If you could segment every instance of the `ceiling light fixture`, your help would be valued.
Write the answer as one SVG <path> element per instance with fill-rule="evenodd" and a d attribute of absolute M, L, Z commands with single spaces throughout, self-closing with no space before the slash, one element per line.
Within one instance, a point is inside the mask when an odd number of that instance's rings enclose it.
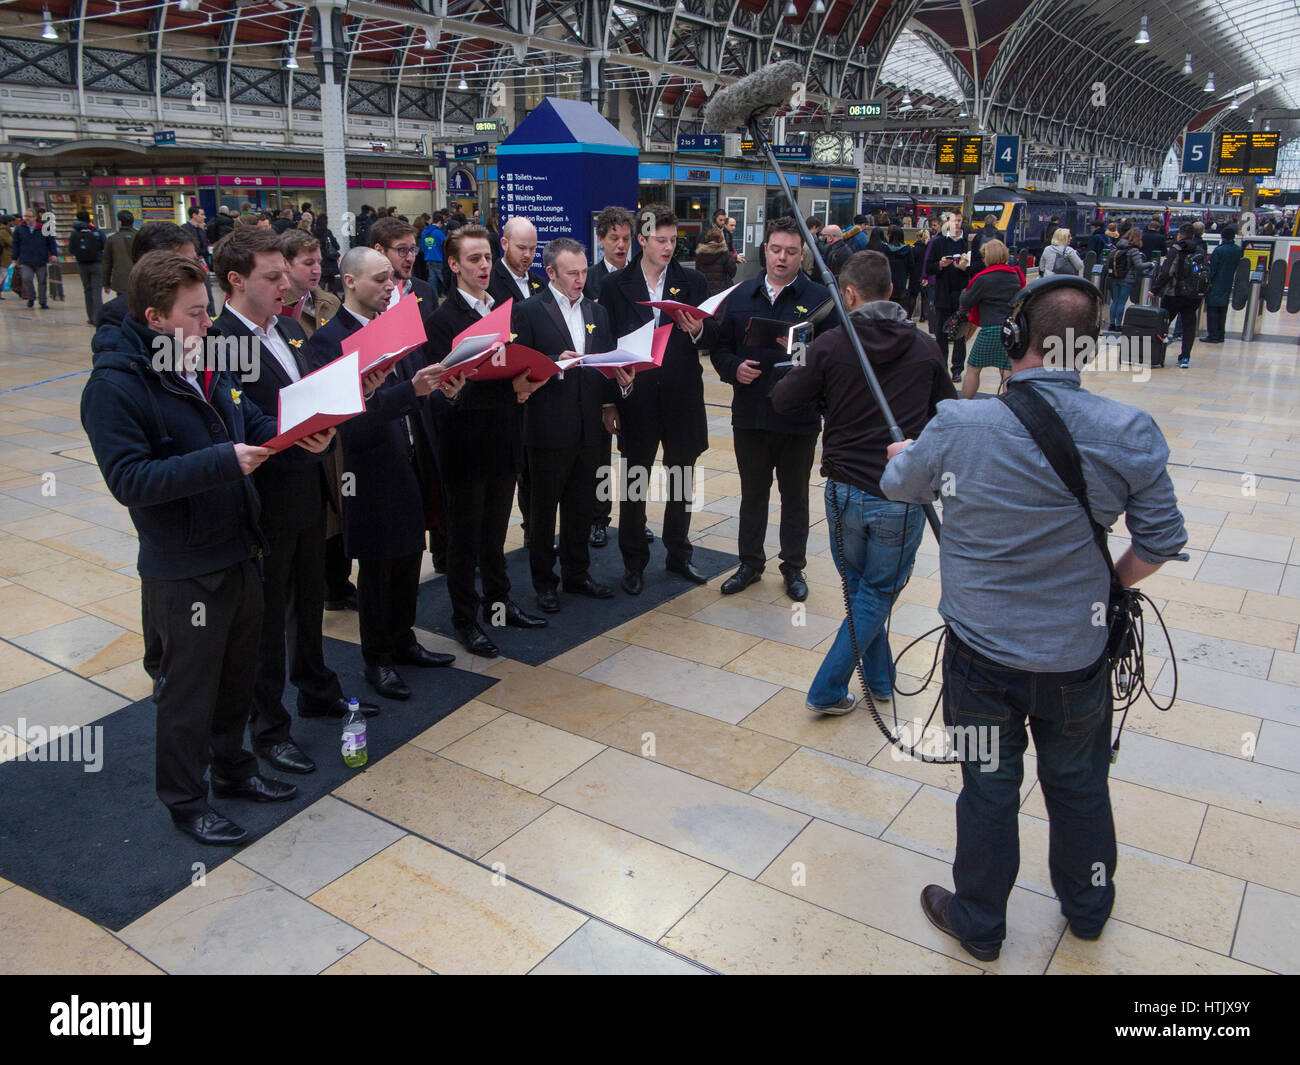
<path fill-rule="evenodd" d="M 1214 75 L 1213 71 L 1210 70 L 1208 78 L 1203 90 L 1204 92 L 1211 93 L 1215 91 Z"/>
<path fill-rule="evenodd" d="M 815 0 L 810 11 L 814 14 L 824 14 L 826 11 L 826 6 L 823 0 Z"/>
<path fill-rule="evenodd" d="M 423 48 L 425 50 L 433 50 L 436 46 L 436 42 L 434 39 L 430 30 L 426 29 L 424 37 Z"/>
<path fill-rule="evenodd" d="M 1240 105 L 1239 102 L 1238 97 L 1234 94 L 1230 103 L 1229 106 L 1230 109 L 1239 109 Z"/>
<path fill-rule="evenodd" d="M 465 92 L 469 90 L 469 87 L 466 80 L 462 74 L 459 80 L 457 87 L 457 91 Z"/>
<path fill-rule="evenodd" d="M 1249 118 L 1249 124 L 1255 124 L 1256 107 L 1252 107 Z"/>
<path fill-rule="evenodd" d="M 793 0 L 789 0 L 784 10 L 784 18 L 797 18 L 799 13 L 797 8 Z"/>
<path fill-rule="evenodd" d="M 1191 53 L 1185 53 L 1185 61 L 1181 73 L 1185 76 L 1191 75 L 1193 73 L 1193 69 L 1191 61 Z"/>
<path fill-rule="evenodd" d="M 911 99 L 909 90 L 905 87 L 904 93 L 901 102 L 902 107 L 907 107 L 911 106 Z"/>
<path fill-rule="evenodd" d="M 1147 45 L 1150 41 L 1150 36 L 1148 32 L 1148 15 L 1141 15 L 1140 28 L 1133 42 L 1138 45 Z"/>
<path fill-rule="evenodd" d="M 53 25 L 51 15 L 47 7 L 42 11 L 43 23 L 42 38 L 46 40 L 58 40 L 58 34 Z"/>
<path fill-rule="evenodd" d="M 299 69 L 299 65 L 294 54 L 290 54 L 285 64 L 286 69 L 293 70 Z"/>

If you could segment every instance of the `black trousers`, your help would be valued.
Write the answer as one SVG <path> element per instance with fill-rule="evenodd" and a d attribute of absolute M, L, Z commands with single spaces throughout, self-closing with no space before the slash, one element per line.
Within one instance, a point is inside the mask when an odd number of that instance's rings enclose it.
<path fill-rule="evenodd" d="M 262 752 L 275 745 L 290 740 L 291 717 L 282 703 L 286 672 L 286 644 L 291 682 L 298 691 L 298 709 L 320 710 L 342 697 L 342 689 L 336 674 L 324 663 L 322 621 L 324 597 L 325 517 L 321 508 L 312 522 L 303 528 L 285 530 L 268 522 L 262 527 L 271 547 L 263 566 L 263 624 L 250 721 L 250 732 L 255 751 Z"/>
<path fill-rule="evenodd" d="M 534 587 L 538 592 L 555 589 L 558 583 L 554 570 L 556 554 L 554 544 L 557 506 L 559 511 L 559 554 L 562 580 L 582 580 L 589 572 L 588 540 L 596 493 L 596 474 L 600 453 L 598 442 L 565 449 L 530 448 L 527 453 L 530 479 L 529 530 L 530 565 Z"/>
<path fill-rule="evenodd" d="M 417 642 L 413 631 L 423 550 L 405 556 L 381 559 L 363 558 L 358 560 L 358 599 L 360 634 L 363 657 L 367 665 L 392 665 L 394 654 L 416 646 Z"/>
<path fill-rule="evenodd" d="M 607 526 L 611 523 L 613 507 L 613 491 L 598 494 L 595 503 L 595 509 L 593 513 L 593 525 Z M 598 464 L 598 474 L 601 469 L 609 470 L 612 466 L 612 449 L 613 437 L 607 435 L 604 439 Z"/>
<path fill-rule="evenodd" d="M 518 498 L 522 527 L 527 537 L 531 537 L 530 513 L 531 499 L 531 481 L 528 458 L 528 450 L 523 441 L 523 420 L 521 417 L 519 431 L 520 436 L 519 447 L 519 467 L 517 475 Z"/>
<path fill-rule="evenodd" d="M 156 682 L 161 675 L 161 668 L 163 649 L 162 636 L 152 617 L 148 596 L 142 583 L 141 594 L 141 610 L 142 636 L 144 643 L 142 666 L 151 679 Z"/>
<path fill-rule="evenodd" d="M 1220 341 L 1225 340 L 1227 306 L 1215 306 L 1206 304 L 1206 318 L 1207 340 Z"/>
<path fill-rule="evenodd" d="M 619 546 L 627 571 L 642 572 L 650 559 L 650 548 L 645 539 L 646 509 L 646 493 L 643 488 L 654 483 L 650 473 L 661 441 L 664 448 L 664 486 L 667 490 L 662 540 L 669 559 L 679 562 L 690 562 L 694 550 L 689 539 L 690 507 L 694 486 L 696 454 L 676 452 L 672 441 L 662 439 L 664 433 L 631 438 L 623 437 L 620 444 L 624 466 L 620 489 Z"/>
<path fill-rule="evenodd" d="M 325 567 L 324 578 L 326 599 L 339 600 L 345 598 L 351 582 L 352 560 L 346 555 L 342 533 L 326 538 L 325 545 Z"/>
<path fill-rule="evenodd" d="M 951 370 L 954 375 L 960 374 L 964 369 L 966 357 L 966 342 L 964 328 L 956 341 L 949 341 L 943 329 L 944 325 L 955 311 L 957 307 L 935 304 L 936 322 L 934 337 L 938 344 L 943 358 L 948 360 L 951 345 Z"/>
<path fill-rule="evenodd" d="M 809 525 L 808 489 L 817 436 L 785 434 L 761 430 L 733 429 L 733 439 L 741 487 L 738 546 L 740 561 L 761 572 L 766 562 L 765 538 L 770 492 L 774 473 L 779 489 L 781 502 L 780 545 L 781 570 L 782 574 L 804 569 Z"/>
<path fill-rule="evenodd" d="M 211 574 L 180 580 L 160 580 L 143 576 L 141 582 L 149 617 L 162 639 L 161 670 L 167 678 L 156 702 L 156 787 L 159 798 L 177 817 L 193 817 L 208 811 L 208 785 L 204 778 L 210 763 L 214 776 L 238 781 L 258 774 L 256 757 L 242 746 L 251 700 L 262 615 L 262 584 L 257 564 L 250 559 Z"/>
<path fill-rule="evenodd" d="M 515 473 L 505 473 L 467 481 L 447 480 L 442 483 L 447 513 L 447 586 L 452 605 L 453 624 L 461 628 L 475 622 L 481 603 L 505 602 L 509 599 L 510 583 L 507 576 L 504 545 L 516 486 Z M 481 601 L 475 586 L 475 569 L 481 574 L 483 593 Z"/>

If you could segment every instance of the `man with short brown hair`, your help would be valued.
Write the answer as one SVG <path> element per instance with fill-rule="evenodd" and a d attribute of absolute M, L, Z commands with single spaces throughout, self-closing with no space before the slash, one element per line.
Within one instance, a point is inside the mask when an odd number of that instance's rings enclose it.
<path fill-rule="evenodd" d="M 81 418 L 109 490 L 129 511 L 139 537 L 139 570 L 144 598 L 162 641 L 162 668 L 167 678 L 157 691 L 156 788 L 177 827 L 203 844 L 234 845 L 246 841 L 247 832 L 208 806 L 208 770 L 215 795 L 264 802 L 292 799 L 298 789 L 282 781 L 259 776 L 256 758 L 243 747 L 262 617 L 260 564 L 267 545 L 259 526 L 259 498 L 249 475 L 273 454 L 261 444 L 276 434 L 276 423 L 243 399 L 237 378 L 203 366 L 202 349 L 209 320 L 203 267 L 193 260 L 162 250 L 146 254 L 134 267 L 128 285 L 129 312 L 110 347 L 99 351 L 81 400 Z"/>

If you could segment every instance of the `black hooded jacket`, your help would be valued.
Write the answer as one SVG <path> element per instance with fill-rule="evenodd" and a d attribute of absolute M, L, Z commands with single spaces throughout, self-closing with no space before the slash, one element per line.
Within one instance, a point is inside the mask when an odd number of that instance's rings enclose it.
<path fill-rule="evenodd" d="M 818 337 L 807 349 L 805 365 L 795 367 L 775 386 L 771 396 L 772 405 L 780 415 L 818 409 L 824 412 L 821 474 L 884 499 L 879 483 L 886 464 L 886 449 L 892 441 L 887 421 L 877 406 L 860 363 L 840 324 Z M 856 309 L 850 317 L 891 409 L 906 437 L 915 439 L 935 413 L 938 402 L 957 396 L 935 339 L 917 329 L 896 304 L 881 300 Z"/>
<path fill-rule="evenodd" d="M 215 374 L 205 399 L 173 371 L 155 369 L 155 353 L 167 353 L 174 342 L 127 317 L 119 329 L 105 325 L 97 334 L 94 367 L 81 397 L 81 418 L 105 482 L 116 500 L 128 507 L 140 541 L 137 569 L 142 577 L 177 580 L 218 572 L 241 560 L 259 556 L 267 546 L 259 527 L 260 501 L 250 478 L 242 474 L 234 448 L 235 443 L 261 444 L 276 435 L 276 423 L 243 397 L 239 379 L 226 373 Z"/>

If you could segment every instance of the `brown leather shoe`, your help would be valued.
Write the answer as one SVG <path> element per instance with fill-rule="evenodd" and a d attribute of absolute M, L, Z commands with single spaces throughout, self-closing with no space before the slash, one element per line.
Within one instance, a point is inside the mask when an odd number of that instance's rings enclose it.
<path fill-rule="evenodd" d="M 992 949 L 979 948 L 959 938 L 950 925 L 948 919 L 948 906 L 953 897 L 952 892 L 938 885 L 926 885 L 921 894 L 920 899 L 923 912 L 932 925 L 945 934 L 958 939 L 964 950 L 980 961 L 990 962 L 997 960 L 1000 953 L 1000 948 Z"/>

